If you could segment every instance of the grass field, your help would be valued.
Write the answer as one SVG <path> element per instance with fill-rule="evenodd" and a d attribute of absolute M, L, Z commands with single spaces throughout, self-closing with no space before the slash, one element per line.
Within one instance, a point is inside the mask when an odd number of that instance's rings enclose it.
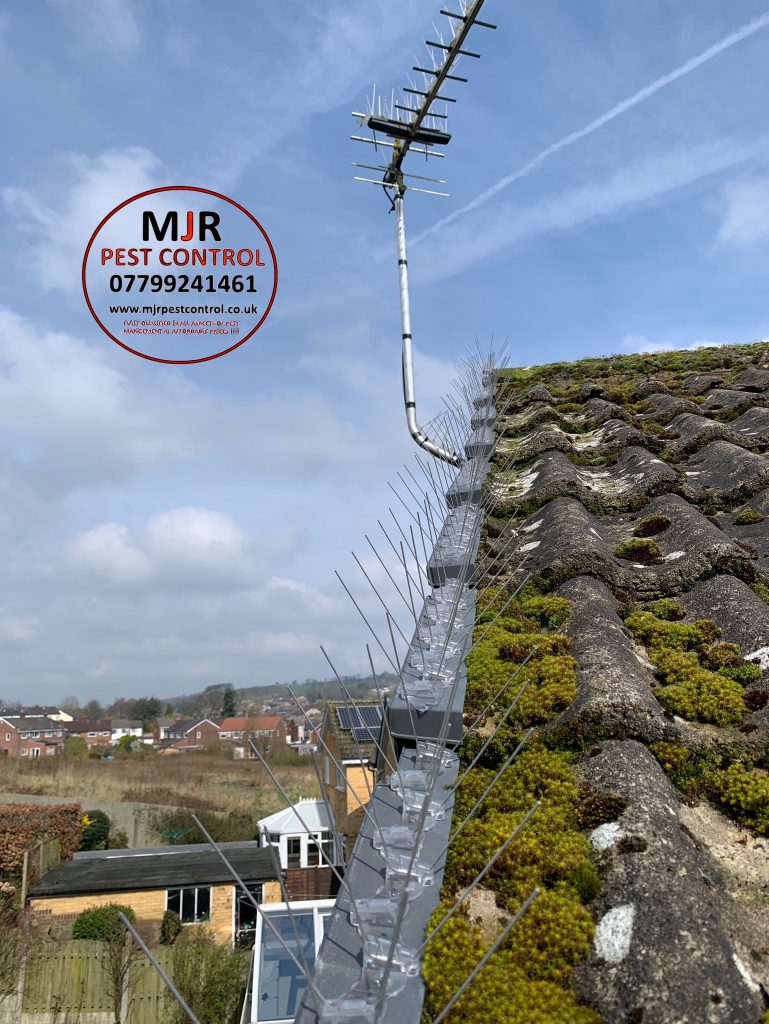
<path fill-rule="evenodd" d="M 261 817 L 283 807 L 285 802 L 276 790 L 264 769 L 256 761 L 237 761 L 207 750 L 176 755 L 159 755 L 150 749 L 139 754 L 107 760 L 75 760 L 60 756 L 37 760 L 4 757 L 0 764 L 0 792 L 45 795 L 86 800 L 98 807 L 99 800 L 140 802 L 187 808 L 194 811 L 240 812 L 255 817 Z M 272 769 L 293 801 L 302 796 L 317 796 L 319 791 L 314 770 L 308 759 L 296 764 L 276 764 Z"/>

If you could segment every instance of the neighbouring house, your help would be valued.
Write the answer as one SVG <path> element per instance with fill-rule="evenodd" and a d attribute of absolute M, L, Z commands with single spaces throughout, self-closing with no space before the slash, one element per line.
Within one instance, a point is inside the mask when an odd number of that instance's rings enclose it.
<path fill-rule="evenodd" d="M 187 750 L 199 748 L 219 738 L 220 728 L 218 724 L 207 718 L 205 719 L 191 719 L 178 721 L 168 728 L 165 743 L 177 750 Z"/>
<path fill-rule="evenodd" d="M 285 742 L 287 733 L 286 722 L 279 715 L 268 716 L 245 716 L 225 718 L 221 724 L 219 736 L 223 740 L 227 740 L 245 747 L 247 756 L 253 757 L 253 753 L 248 746 L 249 739 L 262 741 L 260 746 L 264 746 L 265 741 L 276 740 L 280 742 Z"/>
<path fill-rule="evenodd" d="M 323 795 L 330 806 L 338 834 L 346 838 L 345 854 L 351 850 L 364 818 L 363 807 L 368 803 L 375 784 L 375 763 L 382 718 L 382 706 L 377 702 L 328 702 L 320 729 L 319 755 L 322 768 Z"/>
<path fill-rule="evenodd" d="M 183 925 L 206 923 L 220 941 L 252 946 L 256 927 L 257 910 L 233 880 L 232 875 L 215 850 L 205 843 L 142 849 L 80 852 L 32 885 L 28 900 L 30 923 L 35 934 L 69 939 L 74 918 L 90 907 L 116 902 L 130 906 L 136 914 L 138 930 L 150 941 L 157 940 L 165 911 L 170 910 L 178 915 Z M 258 904 L 281 901 L 282 894 L 271 854 L 256 841 L 223 843 L 219 846 Z"/>
<path fill-rule="evenodd" d="M 63 724 L 46 716 L 11 716 L 0 717 L 0 752 L 10 756 L 36 758 L 53 755 L 61 751 L 67 732 Z"/>
<path fill-rule="evenodd" d="M 258 821 L 259 838 L 262 848 L 274 847 L 281 869 L 285 874 L 285 885 L 290 899 L 328 898 L 335 895 L 338 890 L 337 878 L 329 864 L 343 865 L 343 852 L 335 838 L 335 832 L 326 803 L 322 799 L 303 798 L 297 803 Z"/>
<path fill-rule="evenodd" d="M 116 746 L 124 736 L 129 736 L 141 738 L 143 731 L 143 724 L 141 720 L 136 720 L 120 718 L 111 719 L 111 727 L 112 731 L 111 740 L 111 744 Z"/>
<path fill-rule="evenodd" d="M 158 717 L 153 724 L 153 734 L 155 746 L 162 743 L 168 738 L 168 732 L 175 724 L 177 720 L 173 717 Z"/>
<path fill-rule="evenodd" d="M 75 719 L 66 726 L 69 737 L 76 736 L 85 740 L 89 749 L 98 746 L 107 746 L 111 745 L 112 729 L 111 720 L 81 720 Z"/>

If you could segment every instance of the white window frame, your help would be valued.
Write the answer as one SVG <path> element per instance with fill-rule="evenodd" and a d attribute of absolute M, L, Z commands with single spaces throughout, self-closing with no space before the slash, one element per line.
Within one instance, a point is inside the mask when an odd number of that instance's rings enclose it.
<path fill-rule="evenodd" d="M 165 907 L 168 911 L 169 895 L 171 889 L 179 890 L 180 895 L 179 910 L 181 912 L 183 903 L 183 891 L 190 889 L 195 891 L 195 921 L 187 922 L 181 920 L 181 913 L 179 915 L 181 923 L 184 927 L 202 923 L 210 923 L 213 913 L 213 887 L 210 885 L 189 885 L 185 886 L 171 886 L 165 889 Z M 207 918 L 198 918 L 197 914 L 198 894 L 198 890 L 208 889 L 209 895 L 209 910 Z"/>
<path fill-rule="evenodd" d="M 264 915 L 287 913 L 289 908 L 286 903 L 269 903 L 261 905 L 257 920 L 253 964 L 251 1011 L 250 1024 L 262 1024 L 258 1017 L 259 1008 L 263 1004 L 258 995 L 262 937 L 264 929 Z M 335 900 L 313 900 L 309 901 L 291 901 L 290 911 L 296 916 L 312 910 L 316 960 L 324 935 L 323 919 L 330 917 L 335 905 Z M 293 1024 L 294 1017 L 274 1020 L 268 1024 Z M 267 935 L 271 934 L 268 926 Z"/>
<path fill-rule="evenodd" d="M 11 733 L 7 732 L 5 735 L 5 738 L 6 742 L 10 742 L 11 738 Z"/>

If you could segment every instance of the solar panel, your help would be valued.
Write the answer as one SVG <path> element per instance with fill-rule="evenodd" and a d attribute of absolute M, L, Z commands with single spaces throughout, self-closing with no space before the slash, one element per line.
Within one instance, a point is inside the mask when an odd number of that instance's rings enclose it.
<path fill-rule="evenodd" d="M 344 705 L 337 708 L 337 712 L 340 724 L 343 729 L 352 730 L 363 728 L 378 731 L 382 718 L 382 707 L 375 705 L 370 705 L 358 707 L 349 705 Z"/>
<path fill-rule="evenodd" d="M 364 726 L 362 727 L 356 727 L 352 729 L 354 739 L 359 742 L 370 742 L 378 740 L 379 728 L 375 728 Z"/>

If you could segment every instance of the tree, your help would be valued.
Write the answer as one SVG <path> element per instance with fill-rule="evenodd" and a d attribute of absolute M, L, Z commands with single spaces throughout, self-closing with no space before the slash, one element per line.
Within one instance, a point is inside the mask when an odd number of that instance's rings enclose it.
<path fill-rule="evenodd" d="M 81 713 L 81 709 L 79 701 L 76 696 L 65 696 L 61 703 L 61 709 L 74 717 L 79 717 Z"/>
<path fill-rule="evenodd" d="M 162 703 L 160 699 L 156 697 L 142 697 L 133 701 L 133 705 L 130 717 L 141 720 L 145 729 L 149 728 L 154 720 L 159 716 L 162 710 Z"/>
<path fill-rule="evenodd" d="M 83 706 L 82 711 L 83 715 L 86 719 L 95 720 L 101 719 L 104 715 L 104 711 L 103 707 L 99 701 L 95 699 L 91 699 Z"/>
<path fill-rule="evenodd" d="M 103 942 L 105 946 L 106 960 L 105 967 L 107 990 L 112 1008 L 115 1024 L 121 1024 L 123 1000 L 130 981 L 129 975 L 134 952 L 132 940 L 118 915 L 122 912 L 133 925 L 136 919 L 133 909 L 129 906 L 113 903 L 90 908 L 80 914 L 73 924 L 72 939 L 89 939 Z"/>
<path fill-rule="evenodd" d="M 222 699 L 222 705 L 221 714 L 223 718 L 234 717 L 237 713 L 236 692 L 232 686 L 228 686 L 224 691 Z"/>
<path fill-rule="evenodd" d="M 70 736 L 65 740 L 63 750 L 65 757 L 74 760 L 83 760 L 87 759 L 89 750 L 86 740 L 80 736 Z"/>

